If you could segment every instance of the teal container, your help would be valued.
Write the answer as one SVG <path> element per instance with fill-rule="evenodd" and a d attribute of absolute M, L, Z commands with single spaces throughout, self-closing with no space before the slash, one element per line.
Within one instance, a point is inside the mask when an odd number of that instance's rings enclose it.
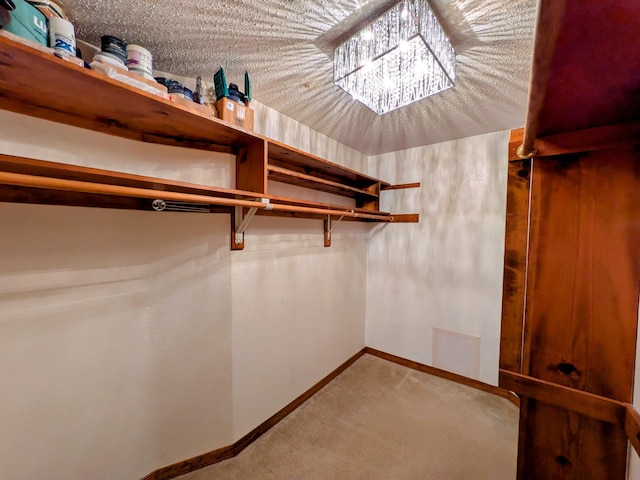
<path fill-rule="evenodd" d="M 19 36 L 46 46 L 48 46 L 48 26 L 46 16 L 35 7 L 24 0 L 12 0 L 6 4 L 12 4 L 16 7 L 10 10 L 0 6 L 0 28 Z"/>

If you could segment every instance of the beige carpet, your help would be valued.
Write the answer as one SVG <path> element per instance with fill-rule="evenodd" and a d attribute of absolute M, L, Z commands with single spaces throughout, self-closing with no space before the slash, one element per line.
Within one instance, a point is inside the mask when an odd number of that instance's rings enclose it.
<path fill-rule="evenodd" d="M 401 366 L 366 354 L 326 387 L 236 457 L 180 477 L 179 480 L 330 480 L 334 479 L 363 480 L 515 480 L 516 465 L 518 409 L 505 399 Z"/>

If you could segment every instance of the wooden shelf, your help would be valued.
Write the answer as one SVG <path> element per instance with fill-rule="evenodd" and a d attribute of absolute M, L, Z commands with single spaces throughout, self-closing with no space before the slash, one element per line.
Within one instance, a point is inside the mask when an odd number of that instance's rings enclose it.
<path fill-rule="evenodd" d="M 289 146 L 269 139 L 268 146 L 268 159 L 269 165 L 277 166 L 338 183 L 347 184 L 363 190 L 371 186 L 379 183 L 383 189 L 390 184 L 339 165 L 333 163 Z"/>
<path fill-rule="evenodd" d="M 363 196 L 373 198 L 379 198 L 378 194 L 374 193 L 347 185 L 328 180 L 318 177 L 305 174 L 279 167 L 268 165 L 269 179 L 298 186 L 356 198 Z"/>
<path fill-rule="evenodd" d="M 329 215 L 345 215 L 346 220 L 357 221 L 408 222 L 413 217 L 404 215 L 393 216 L 387 212 L 375 211 L 269 195 L 233 189 L 227 189 L 93 168 L 57 163 L 0 154 L 0 200 L 5 202 L 78 205 L 145 210 L 152 210 L 151 199 L 172 199 L 183 194 L 185 200 L 175 199 L 177 201 L 197 203 L 210 206 L 213 213 L 230 212 L 229 208 L 237 206 L 264 208 L 259 202 L 266 198 L 274 209 L 260 213 L 270 215 L 303 218 L 317 218 L 324 219 Z M 47 182 L 47 180 L 59 180 L 59 182 Z M 117 187 L 129 189 L 125 191 Z"/>
<path fill-rule="evenodd" d="M 263 140 L 260 136 L 210 116 L 189 110 L 181 105 L 124 84 L 92 71 L 75 65 L 6 37 L 0 35 L 0 108 L 27 115 L 134 140 L 215 151 L 231 152 L 235 149 Z"/>
<path fill-rule="evenodd" d="M 191 110 L 179 104 L 137 89 L 66 61 L 31 46 L 11 34 L 0 32 L 0 109 L 138 141 L 235 154 L 236 158 L 236 189 L 219 188 L 110 171 L 3 155 L 0 150 L 0 201 L 150 210 L 153 199 L 206 206 L 198 211 L 231 213 L 232 228 L 245 213 L 303 218 L 320 218 L 330 225 L 332 217 L 352 221 L 381 222 L 418 222 L 418 214 L 393 215 L 379 210 L 379 193 L 389 184 L 222 121 L 203 111 Z M 352 207 L 268 195 L 268 179 L 349 197 L 356 201 Z M 232 243 L 232 249 L 242 249 L 241 245 Z M 325 224 L 325 245 L 329 243 Z"/>
<path fill-rule="evenodd" d="M 640 77 L 640 64 L 632 59 L 637 59 L 639 46 L 637 33 L 640 28 L 640 2 L 632 0 L 555 0 L 540 2 L 537 22 L 526 119 L 521 152 L 524 156 L 537 154 L 535 140 L 539 138 L 552 137 L 557 141 L 561 134 L 583 131 L 588 132 L 594 129 L 637 122 L 640 118 L 640 96 L 637 91 Z"/>

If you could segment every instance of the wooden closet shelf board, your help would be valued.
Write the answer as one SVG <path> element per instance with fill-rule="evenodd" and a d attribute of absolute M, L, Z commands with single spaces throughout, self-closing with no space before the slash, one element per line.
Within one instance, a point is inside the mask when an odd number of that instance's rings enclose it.
<path fill-rule="evenodd" d="M 558 133 L 632 121 L 639 119 L 640 105 L 640 64 L 637 60 L 640 49 L 640 3 L 636 0 L 566 0 L 566 6 L 550 69 L 544 100 L 538 120 L 536 137 Z M 538 30 L 541 34 L 547 31 L 548 25 L 539 25 Z"/>
<path fill-rule="evenodd" d="M 314 189 L 336 194 L 355 198 L 360 197 L 379 198 L 377 194 L 348 185 L 335 182 L 310 175 L 300 173 L 284 168 L 269 165 L 268 169 L 269 173 L 269 179 L 302 187 Z"/>
<path fill-rule="evenodd" d="M 343 181 L 362 185 L 362 186 L 380 183 L 383 188 L 390 185 L 390 184 L 342 166 L 337 165 L 315 156 L 281 143 L 269 139 L 268 144 L 268 151 L 269 163 L 278 166 L 295 170 L 296 168 L 303 172 L 318 172 L 323 174 L 330 180 Z"/>
<path fill-rule="evenodd" d="M 129 86 L 87 69 L 82 68 L 51 55 L 29 47 L 0 35 L 0 108 L 27 115 L 135 140 L 217 151 L 226 151 L 263 140 L 255 134 L 227 124 L 215 118 L 191 111 L 170 101 Z"/>
<path fill-rule="evenodd" d="M 640 122 L 628 122 L 619 124 L 591 128 L 540 137 L 535 140 L 536 158 L 548 157 L 574 153 L 608 149 L 626 145 L 640 145 Z M 521 160 L 517 153 L 517 149 L 522 145 L 524 137 L 524 128 L 511 130 L 509 144 L 509 161 L 516 161 Z"/>

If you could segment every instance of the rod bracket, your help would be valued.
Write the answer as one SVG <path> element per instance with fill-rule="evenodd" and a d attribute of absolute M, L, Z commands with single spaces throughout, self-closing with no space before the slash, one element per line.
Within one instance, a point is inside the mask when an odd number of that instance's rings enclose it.
<path fill-rule="evenodd" d="M 331 236 L 332 232 L 340 221 L 346 216 L 344 215 L 340 216 L 336 222 L 332 224 L 331 215 L 329 214 L 324 222 L 324 247 L 331 247 Z M 354 211 L 350 209 L 349 213 L 354 213 Z"/>
<path fill-rule="evenodd" d="M 534 157 L 538 153 L 536 148 L 532 148 L 530 152 L 525 154 L 524 146 L 526 145 L 522 144 L 521 144 L 517 149 L 516 153 L 520 159 L 529 159 Z"/>
<path fill-rule="evenodd" d="M 245 216 L 243 207 L 235 207 L 235 223 L 236 221 L 234 240 L 235 244 L 240 244 L 244 243 L 244 234 L 247 228 L 254 217 L 258 209 L 257 207 L 250 207 Z M 274 206 L 270 204 L 270 200 L 266 198 L 259 199 L 262 203 L 267 205 L 265 210 L 272 210 Z"/>

